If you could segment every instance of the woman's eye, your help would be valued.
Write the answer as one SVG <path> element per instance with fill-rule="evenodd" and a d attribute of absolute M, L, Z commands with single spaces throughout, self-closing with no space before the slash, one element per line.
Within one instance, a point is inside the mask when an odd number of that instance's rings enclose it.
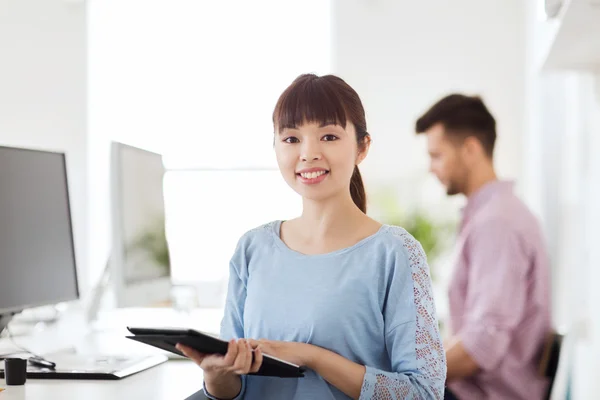
<path fill-rule="evenodd" d="M 283 140 L 286 143 L 297 143 L 300 141 L 295 137 L 288 137 Z"/>
<path fill-rule="evenodd" d="M 324 141 L 334 141 L 338 139 L 338 137 L 334 135 L 330 134 L 326 135 L 323 138 Z"/>

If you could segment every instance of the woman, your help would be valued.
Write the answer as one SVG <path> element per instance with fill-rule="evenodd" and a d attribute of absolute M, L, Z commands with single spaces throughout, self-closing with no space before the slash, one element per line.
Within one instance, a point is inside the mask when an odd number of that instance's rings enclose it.
<path fill-rule="evenodd" d="M 275 135 L 274 146 L 280 170 L 287 183 L 303 198 L 303 212 L 297 219 L 272 222 L 246 233 L 240 240 L 230 263 L 230 279 L 221 336 L 230 340 L 227 355 L 205 355 L 183 346 L 179 348 L 203 369 L 206 395 L 214 399 L 432 399 L 443 399 L 446 368 L 444 353 L 438 330 L 426 258 L 419 243 L 402 228 L 380 224 L 366 215 L 366 196 L 358 166 L 366 157 L 370 143 L 363 106 L 356 92 L 340 78 L 332 76 L 301 75 L 287 88 L 277 102 L 273 116 Z M 304 378 L 287 379 L 246 375 L 259 370 L 263 353 L 309 368 Z"/>

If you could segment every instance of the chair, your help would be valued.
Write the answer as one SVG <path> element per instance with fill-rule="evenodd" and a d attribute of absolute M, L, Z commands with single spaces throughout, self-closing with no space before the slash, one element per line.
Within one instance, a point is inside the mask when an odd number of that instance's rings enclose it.
<path fill-rule="evenodd" d="M 556 375 L 558 368 L 564 335 L 554 331 L 549 334 L 545 342 L 541 360 L 539 366 L 539 374 L 549 380 L 549 384 L 545 398 L 545 400 L 549 400 L 552 392 Z"/>

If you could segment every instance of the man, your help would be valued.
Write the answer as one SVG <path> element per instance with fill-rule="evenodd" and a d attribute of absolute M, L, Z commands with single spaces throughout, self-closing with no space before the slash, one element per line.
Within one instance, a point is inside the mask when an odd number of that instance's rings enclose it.
<path fill-rule="evenodd" d="M 480 98 L 454 94 L 442 99 L 431 107 L 416 123 L 417 134 L 426 134 L 431 170 L 445 187 L 448 195 L 464 194 L 468 200 L 463 212 L 457 247 L 457 259 L 449 289 L 450 324 L 452 335 L 445 343 L 447 362 L 447 399 L 520 399 L 535 400 L 544 398 L 547 382 L 536 373 L 544 341 L 551 329 L 549 268 L 541 230 L 536 219 L 524 204 L 513 194 L 511 182 L 498 180 L 493 165 L 493 154 L 496 137 L 496 122 Z"/>

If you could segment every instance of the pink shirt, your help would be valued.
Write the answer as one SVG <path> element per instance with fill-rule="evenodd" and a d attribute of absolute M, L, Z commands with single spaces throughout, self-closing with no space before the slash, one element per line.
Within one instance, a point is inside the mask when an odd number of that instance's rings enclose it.
<path fill-rule="evenodd" d="M 482 369 L 475 376 L 449 384 L 450 389 L 460 400 L 509 399 L 537 400 L 543 398 L 547 385 L 546 381 L 538 376 L 537 368 L 544 339 L 551 328 L 550 299 L 550 271 L 542 233 L 536 219 L 523 203 L 513 194 L 511 182 L 494 181 L 486 185 L 470 197 L 464 210 L 458 243 L 457 264 L 450 284 L 449 299 L 451 329 L 462 341 L 467 351 Z"/>

